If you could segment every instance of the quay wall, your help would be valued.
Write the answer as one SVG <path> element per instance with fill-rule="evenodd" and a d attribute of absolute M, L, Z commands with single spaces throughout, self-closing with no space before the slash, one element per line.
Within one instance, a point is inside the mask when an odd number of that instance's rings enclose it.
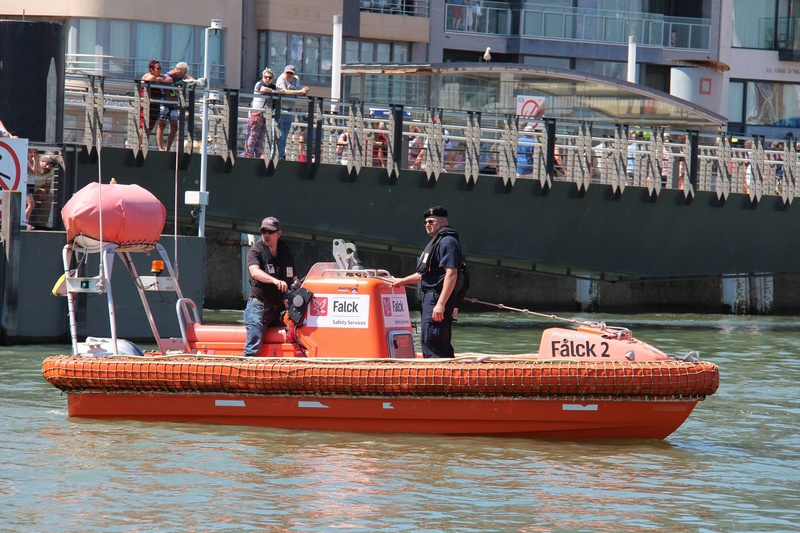
<path fill-rule="evenodd" d="M 718 277 L 624 282 L 583 281 L 572 278 L 476 264 L 470 266 L 471 279 L 470 298 L 538 312 L 576 314 L 658 313 L 751 314 L 800 315 L 800 274 L 745 277 L 727 280 Z M 66 298 L 53 296 L 50 291 L 63 270 L 61 251 L 65 243 L 64 233 L 56 231 L 25 231 L 18 234 L 17 261 L 8 256 L 10 242 L 0 243 L 4 259 L 0 265 L 0 277 L 3 281 L 0 345 L 41 342 L 66 343 L 70 338 Z M 225 230 L 210 230 L 205 239 L 189 236 L 178 236 L 178 270 L 183 295 L 192 299 L 203 309 L 243 309 L 245 298 L 243 259 L 249 246 L 242 242 L 241 234 Z M 114 260 L 113 291 L 119 337 L 138 342 L 154 342 L 134 284 L 119 260 Z M 77 299 L 78 339 L 83 340 L 88 335 L 106 337 L 110 335 L 106 295 L 79 295 Z M 417 259 L 411 255 L 365 249 L 358 252 L 365 268 L 382 268 L 396 275 L 405 275 L 413 271 Z M 162 337 L 180 336 L 175 311 L 176 293 L 151 293 L 147 295 Z M 316 261 L 332 262 L 332 243 L 288 239 L 299 271 L 303 275 Z M 139 273 L 148 273 L 153 254 L 135 254 L 134 261 Z M 166 235 L 161 241 L 171 258 L 174 254 L 174 239 Z M 97 256 L 87 262 L 87 275 L 97 275 Z M 464 310 L 487 311 L 493 308 L 478 304 L 464 305 Z M 418 308 L 416 292 L 408 290 L 411 307 Z"/>
<path fill-rule="evenodd" d="M 11 238 L 0 243 L 3 259 L 0 263 L 2 322 L 0 326 L 0 345 L 35 343 L 67 343 L 70 339 L 67 298 L 53 296 L 51 291 L 64 270 L 61 251 L 66 243 L 65 233 L 60 231 L 18 231 L 11 234 Z M 115 257 L 112 276 L 112 291 L 118 336 L 132 341 L 154 343 L 153 336 L 136 288 L 120 259 Z M 180 261 L 179 279 L 183 295 L 200 304 L 203 298 L 203 288 L 207 283 L 205 273 L 205 242 L 202 238 L 178 236 L 178 254 Z M 106 294 L 77 294 L 75 310 L 78 319 L 77 336 L 81 342 L 87 336 L 111 337 L 108 315 L 108 299 Z M 173 292 L 147 292 L 147 298 L 161 337 L 180 337 L 180 330 L 176 318 L 175 303 L 178 296 Z M 131 254 L 134 264 L 139 274 L 150 275 L 151 260 L 160 258 L 155 251 L 148 254 L 143 253 Z M 86 257 L 80 276 L 97 276 L 99 271 L 99 254 L 92 254 Z M 165 235 L 161 241 L 169 256 L 173 258 L 174 238 Z M 8 252 L 14 250 L 13 258 Z"/>
<path fill-rule="evenodd" d="M 605 282 L 596 280 L 590 282 L 568 277 L 479 264 L 470 264 L 467 256 L 471 279 L 469 298 L 540 312 L 641 313 L 768 314 L 800 315 L 800 275 L 747 276 L 728 280 L 718 276 L 701 278 Z M 207 234 L 207 272 L 204 307 L 208 309 L 244 309 L 245 292 L 243 260 L 249 247 L 243 243 L 241 234 L 224 230 L 209 230 Z M 358 255 L 365 268 L 382 268 L 397 276 L 404 276 L 414 271 L 416 256 L 364 248 L 358 250 Z M 302 276 L 315 262 L 333 262 L 331 242 L 286 239 L 290 244 L 298 271 Z M 492 310 L 484 304 L 465 305 L 466 310 Z M 412 307 L 418 305 L 415 291 L 409 289 L 407 294 Z M 755 289 L 766 281 L 769 290 L 760 292 Z M 725 297 L 732 289 L 735 299 Z"/>

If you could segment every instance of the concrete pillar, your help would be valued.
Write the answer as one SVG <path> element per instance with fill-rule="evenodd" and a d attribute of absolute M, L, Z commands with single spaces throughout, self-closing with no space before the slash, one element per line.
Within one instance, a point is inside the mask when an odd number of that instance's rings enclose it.
<path fill-rule="evenodd" d="M 342 15 L 333 15 L 332 59 L 332 66 L 331 99 L 335 101 L 341 99 L 341 75 L 342 53 Z"/>
<path fill-rule="evenodd" d="M 703 68 L 681 67 L 672 67 L 670 81 L 670 94 L 724 115 L 728 113 L 726 109 L 722 111 L 720 103 L 724 84 L 724 74 Z"/>
<path fill-rule="evenodd" d="M 746 275 L 738 278 L 722 278 L 723 290 L 723 303 L 730 308 L 731 313 L 739 315 L 748 314 L 770 314 L 774 301 L 774 280 L 772 275 Z"/>
<path fill-rule="evenodd" d="M 749 298 L 749 290 L 746 282 L 746 278 L 739 277 L 733 278 L 722 278 L 722 303 L 727 306 L 732 314 L 746 314 L 747 302 Z"/>
<path fill-rule="evenodd" d="M 582 311 L 591 312 L 597 309 L 599 303 L 600 291 L 600 285 L 597 279 L 593 279 L 580 278 L 576 280 L 576 300 L 580 305 Z"/>
<path fill-rule="evenodd" d="M 628 40 L 628 51 L 627 74 L 627 81 L 631 83 L 637 83 L 636 76 L 636 68 L 637 54 L 635 37 L 631 35 Z"/>
<path fill-rule="evenodd" d="M 772 275 L 754 275 L 749 277 L 750 310 L 750 314 L 766 315 L 770 314 L 774 300 L 774 281 Z"/>

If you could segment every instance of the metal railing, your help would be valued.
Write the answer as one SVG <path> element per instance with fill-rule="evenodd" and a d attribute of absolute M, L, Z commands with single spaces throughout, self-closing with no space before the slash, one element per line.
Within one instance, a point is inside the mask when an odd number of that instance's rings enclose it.
<path fill-rule="evenodd" d="M 645 188 L 653 196 L 666 189 L 680 190 L 687 199 L 699 191 L 711 191 L 724 203 L 730 193 L 745 193 L 755 203 L 765 196 L 780 197 L 787 205 L 797 196 L 800 173 L 799 147 L 792 138 L 736 137 L 729 134 L 680 131 L 620 124 L 543 119 L 536 124 L 514 115 L 362 102 L 339 102 L 318 98 L 273 97 L 265 107 L 252 108 L 254 96 L 236 91 L 218 91 L 210 99 L 208 153 L 231 161 L 249 156 L 263 158 L 266 165 L 280 165 L 281 159 L 316 164 L 343 164 L 356 174 L 364 168 L 379 168 L 397 178 L 404 169 L 424 172 L 431 181 L 445 174 L 461 175 L 469 184 L 481 179 L 501 179 L 504 187 L 512 187 L 520 180 L 535 180 L 542 189 L 549 189 L 555 181 L 572 182 L 580 191 L 596 185 L 608 185 L 616 195 L 628 187 Z M 124 147 L 145 158 L 154 145 L 156 130 L 139 127 L 150 105 L 171 105 L 179 116 L 172 124 L 165 120 L 164 127 L 181 129 L 170 149 L 199 154 L 201 146 L 201 91 L 192 87 L 183 87 L 179 95 L 161 99 L 150 97 L 145 84 L 91 77 L 82 79 L 70 78 L 66 97 L 65 140 L 91 148 L 99 141 L 105 146 Z"/>
<path fill-rule="evenodd" d="M 47 230 L 61 227 L 60 212 L 60 198 L 61 180 L 64 170 L 64 155 L 61 146 L 33 143 L 28 143 L 29 152 L 35 150 L 40 159 L 47 157 L 52 160 L 52 169 L 48 172 L 41 171 L 37 174 L 32 170 L 28 157 L 24 170 L 27 181 L 21 195 L 21 207 L 20 212 L 25 222 L 21 227 L 24 230 Z"/>
<path fill-rule="evenodd" d="M 650 13 L 628 13 L 544 5 L 526 4 L 524 9 L 514 10 L 500 2 L 485 2 L 480 6 L 480 16 L 468 5 L 446 5 L 445 20 L 445 31 L 511 36 L 578 41 L 627 44 L 629 35 L 635 36 L 636 42 L 642 45 L 676 49 L 709 50 L 711 21 L 707 19 L 673 17 Z M 519 29 L 512 23 L 516 14 L 519 19 Z"/>
<path fill-rule="evenodd" d="M 395 15 L 400 15 L 424 17 L 429 17 L 429 0 L 361 0 L 359 9 L 363 12 L 368 12 Z"/>
<path fill-rule="evenodd" d="M 513 33 L 512 24 L 512 16 L 514 12 L 509 6 L 507 2 L 481 2 L 477 9 L 472 5 L 460 5 L 446 4 L 445 9 L 445 31 L 452 32 L 460 32 L 493 35 L 509 36 Z"/>

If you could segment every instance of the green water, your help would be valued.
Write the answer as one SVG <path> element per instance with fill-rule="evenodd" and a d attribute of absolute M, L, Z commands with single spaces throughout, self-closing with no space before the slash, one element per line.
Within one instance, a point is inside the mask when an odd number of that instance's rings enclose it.
<path fill-rule="evenodd" d="M 799 531 L 800 517 L 800 374 L 800 328 L 795 319 L 672 315 L 602 316 L 608 324 L 631 327 L 637 337 L 673 354 L 694 350 L 721 367 L 721 385 L 718 393 L 699 404 L 687 422 L 665 441 L 601 442 L 576 443 L 503 439 L 338 433 L 177 424 L 94 421 L 67 418 L 65 398 L 41 378 L 41 362 L 47 355 L 69 351 L 67 346 L 0 347 L 0 530 L 7 531 L 499 531 Z M 453 334 L 457 351 L 528 353 L 548 321 L 506 312 L 462 315 Z M 241 312 L 207 313 L 206 320 L 239 320 Z"/>

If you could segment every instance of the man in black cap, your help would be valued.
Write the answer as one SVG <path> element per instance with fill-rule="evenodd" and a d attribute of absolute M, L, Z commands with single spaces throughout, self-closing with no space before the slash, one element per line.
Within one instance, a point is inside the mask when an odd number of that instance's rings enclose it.
<path fill-rule="evenodd" d="M 401 286 L 420 283 L 422 294 L 422 311 L 421 332 L 422 350 L 424 358 L 454 358 L 454 350 L 451 343 L 453 314 L 456 302 L 456 286 L 458 278 L 458 271 L 461 261 L 461 248 L 457 231 L 448 225 L 448 211 L 440 205 L 428 209 L 423 213 L 425 226 L 425 230 L 431 239 L 419 259 L 419 264 L 416 272 L 408 276 L 393 281 L 393 286 Z"/>
<path fill-rule="evenodd" d="M 244 356 L 256 357 L 260 354 L 263 343 L 264 328 L 268 325 L 280 325 L 281 312 L 284 308 L 284 295 L 296 278 L 294 262 L 288 244 L 281 240 L 281 225 L 276 217 L 265 217 L 261 224 L 261 239 L 254 244 L 247 254 L 247 265 L 251 280 L 250 296 L 244 314 L 244 320 L 247 332 Z"/>

